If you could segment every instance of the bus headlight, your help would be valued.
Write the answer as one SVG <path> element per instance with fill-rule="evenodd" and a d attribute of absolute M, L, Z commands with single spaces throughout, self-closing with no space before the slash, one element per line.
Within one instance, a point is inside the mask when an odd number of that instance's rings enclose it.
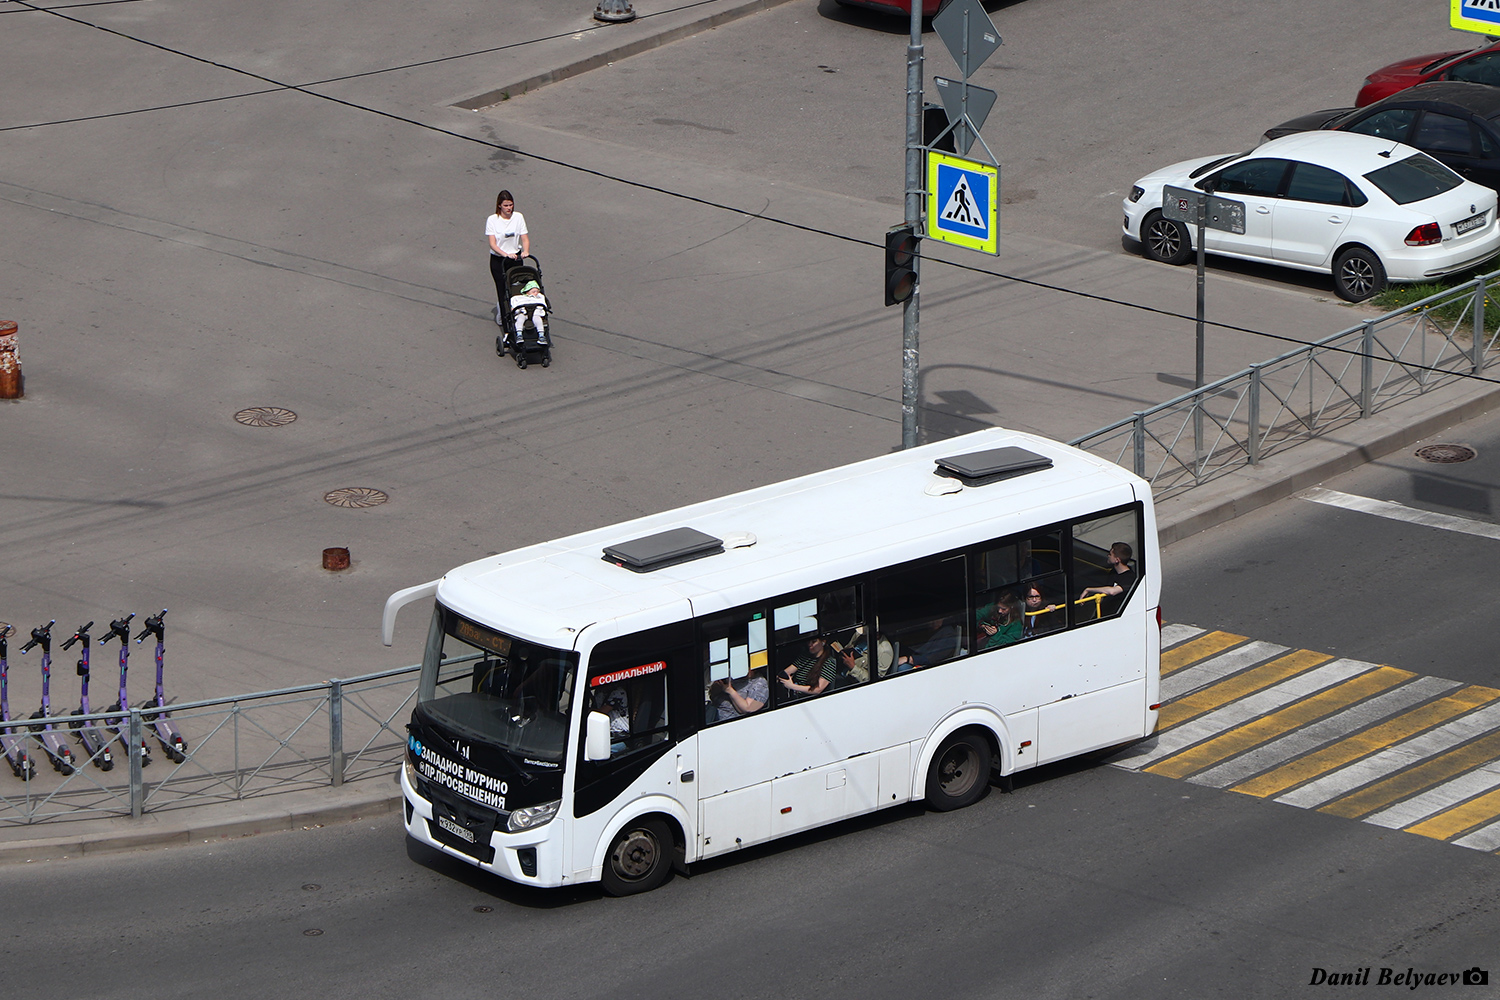
<path fill-rule="evenodd" d="M 541 826 L 550 821 L 556 814 L 560 806 L 560 800 L 554 800 L 549 802 L 516 810 L 511 813 L 507 825 L 508 832 L 519 832 Z"/>
<path fill-rule="evenodd" d="M 418 788 L 418 773 L 410 757 L 405 755 L 403 758 L 403 766 L 408 786 L 415 792 Z"/>

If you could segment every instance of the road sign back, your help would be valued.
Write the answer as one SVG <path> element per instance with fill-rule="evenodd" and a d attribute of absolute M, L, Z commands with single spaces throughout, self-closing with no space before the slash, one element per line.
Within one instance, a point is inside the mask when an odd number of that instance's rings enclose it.
<path fill-rule="evenodd" d="M 993 254 L 998 254 L 998 214 L 999 167 L 931 151 L 927 158 L 927 218 L 926 235 L 931 238 Z"/>
<path fill-rule="evenodd" d="M 943 41 L 966 77 L 986 61 L 1001 44 L 1001 39 L 993 22 L 977 0 L 951 0 L 931 20 L 932 27 Z"/>

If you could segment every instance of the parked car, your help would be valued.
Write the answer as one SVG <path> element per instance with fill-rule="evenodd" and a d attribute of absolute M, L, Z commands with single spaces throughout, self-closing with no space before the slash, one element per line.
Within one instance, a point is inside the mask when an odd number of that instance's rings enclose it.
<path fill-rule="evenodd" d="M 1264 137 L 1269 140 L 1296 133 L 1319 129 L 1352 132 L 1400 142 L 1422 150 L 1467 178 L 1493 188 L 1500 188 L 1500 88 L 1471 83 L 1435 82 L 1418 85 L 1362 109 L 1329 109 L 1300 117 L 1267 130 Z"/>
<path fill-rule="evenodd" d="M 1364 107 L 1407 88 L 1434 80 L 1464 81 L 1500 87 L 1500 40 L 1491 40 L 1475 49 L 1445 52 L 1409 58 L 1385 66 L 1367 77 L 1356 98 L 1356 107 Z"/>
<path fill-rule="evenodd" d="M 836 0 L 837 3 L 843 6 L 860 7 L 891 14 L 899 14 L 909 19 L 911 11 L 911 0 Z M 922 0 L 921 14 L 929 18 L 937 13 L 941 0 Z"/>
<path fill-rule="evenodd" d="M 1243 205 L 1244 233 L 1207 229 L 1204 244 L 1209 253 L 1303 270 L 1330 272 L 1336 294 L 1349 301 L 1361 301 L 1381 291 L 1388 282 L 1417 282 L 1472 268 L 1500 254 L 1500 228 L 1496 219 L 1497 191 L 1464 179 L 1422 151 L 1383 138 L 1340 131 L 1312 131 L 1272 140 L 1246 153 L 1193 159 L 1170 165 L 1137 181 L 1124 201 L 1124 234 L 1139 243 L 1145 257 L 1170 264 L 1183 264 L 1195 253 L 1194 228 L 1163 215 L 1163 196 L 1166 186 L 1207 191 Z"/>

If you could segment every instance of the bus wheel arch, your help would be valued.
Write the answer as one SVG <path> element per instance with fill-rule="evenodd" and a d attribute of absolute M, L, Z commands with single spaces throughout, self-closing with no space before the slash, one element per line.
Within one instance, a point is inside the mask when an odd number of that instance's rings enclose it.
<path fill-rule="evenodd" d="M 936 741 L 936 747 L 919 773 L 923 782 L 923 797 L 931 810 L 948 811 L 965 807 L 978 801 L 987 794 L 993 774 L 1003 763 L 1000 741 L 993 729 L 982 723 L 971 723 L 956 727 Z"/>

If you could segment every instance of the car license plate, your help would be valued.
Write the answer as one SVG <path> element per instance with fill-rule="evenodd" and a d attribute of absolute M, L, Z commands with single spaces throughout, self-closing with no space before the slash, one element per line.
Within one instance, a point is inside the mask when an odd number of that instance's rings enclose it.
<path fill-rule="evenodd" d="M 436 817 L 439 826 L 448 832 L 472 844 L 476 842 L 476 835 L 466 827 L 444 816 L 440 815 Z"/>
<path fill-rule="evenodd" d="M 1487 212 L 1482 212 L 1477 215 L 1471 217 L 1457 222 L 1454 227 L 1457 234 L 1462 234 L 1483 226 L 1486 220 Z"/>

